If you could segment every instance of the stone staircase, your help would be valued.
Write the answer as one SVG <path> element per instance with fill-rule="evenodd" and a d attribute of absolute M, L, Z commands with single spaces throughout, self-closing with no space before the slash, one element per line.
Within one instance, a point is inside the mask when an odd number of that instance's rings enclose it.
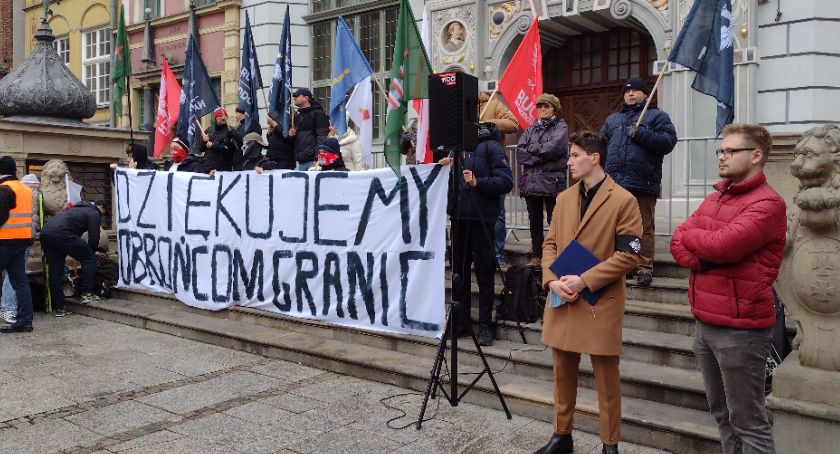
<path fill-rule="evenodd" d="M 77 313 L 210 343 L 409 388 L 425 392 L 437 345 L 435 339 L 364 331 L 239 307 L 217 312 L 193 309 L 170 297 L 136 291 L 117 290 L 114 299 L 94 304 L 73 306 Z M 690 346 L 693 321 L 686 298 L 687 273 L 673 264 L 663 240 L 658 249 L 655 278 L 652 287 L 639 287 L 629 280 L 624 328 L 624 353 L 621 358 L 622 398 L 622 439 L 676 453 L 720 453 L 717 428 L 709 413 L 701 378 Z M 499 325 L 496 344 L 483 349 L 512 413 L 552 421 L 552 366 L 550 352 L 540 342 L 541 323 L 524 325 L 527 344 L 523 344 L 519 332 L 513 323 L 504 322 Z M 575 428 L 598 433 L 598 405 L 591 365 L 585 358 L 581 363 Z M 463 338 L 459 343 L 459 383 L 466 386 L 480 369 L 480 359 L 472 342 Z M 467 401 L 496 408 L 501 408 L 489 381 L 485 376 L 466 396 Z M 523 261 L 522 249 L 508 250 L 508 261 Z M 501 281 L 497 277 L 497 295 L 501 290 Z M 474 286 L 472 298 L 477 299 L 477 290 Z"/>

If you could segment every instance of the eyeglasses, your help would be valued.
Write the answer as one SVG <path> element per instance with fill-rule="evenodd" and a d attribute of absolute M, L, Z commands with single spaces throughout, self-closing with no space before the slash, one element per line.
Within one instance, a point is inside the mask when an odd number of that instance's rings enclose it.
<path fill-rule="evenodd" d="M 736 152 L 745 151 L 751 151 L 757 149 L 754 147 L 746 147 L 744 148 L 732 148 L 726 149 L 720 148 L 715 150 L 715 154 L 718 158 L 723 157 L 727 159 L 731 158 Z"/>

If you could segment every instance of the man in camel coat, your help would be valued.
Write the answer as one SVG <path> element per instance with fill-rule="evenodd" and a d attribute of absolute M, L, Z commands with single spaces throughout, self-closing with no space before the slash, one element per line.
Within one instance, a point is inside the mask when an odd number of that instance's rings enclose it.
<path fill-rule="evenodd" d="M 546 446 L 536 452 L 542 454 L 564 454 L 573 452 L 572 434 L 580 356 L 587 353 L 592 361 L 599 401 L 600 437 L 603 443 L 602 453 L 616 453 L 620 434 L 621 396 L 619 369 L 619 356 L 622 352 L 622 328 L 625 300 L 625 274 L 637 266 L 640 259 L 642 224 L 640 212 L 635 197 L 603 172 L 603 164 L 607 157 L 607 139 L 601 134 L 585 131 L 572 134 L 568 166 L 571 177 L 579 182 L 558 195 L 548 234 L 543 245 L 542 267 L 545 287 L 551 291 L 548 300 L 561 304 L 555 308 L 547 303 L 544 313 L 542 341 L 551 348 L 555 374 L 554 397 L 555 406 L 554 435 Z M 602 261 L 580 275 L 557 276 L 548 268 L 572 240 L 576 240 Z M 603 294 L 593 306 L 579 296 L 584 288 L 594 292 L 604 289 Z"/>

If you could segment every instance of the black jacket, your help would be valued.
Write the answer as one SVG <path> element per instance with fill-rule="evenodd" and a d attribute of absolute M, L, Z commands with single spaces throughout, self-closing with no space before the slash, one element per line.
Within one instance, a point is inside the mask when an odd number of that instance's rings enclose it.
<path fill-rule="evenodd" d="M 260 167 L 264 170 L 272 170 L 276 169 L 275 163 L 267 157 L 262 155 L 262 146 L 259 144 L 254 142 L 250 142 L 244 152 L 241 166 L 234 169 L 241 171 L 249 171 L 253 170 L 257 167 Z"/>
<path fill-rule="evenodd" d="M 677 141 L 676 131 L 668 115 L 651 104 L 633 138 L 628 137 L 628 127 L 634 125 L 643 109 L 643 102 L 633 106 L 623 105 L 619 111 L 610 115 L 600 131 L 607 136 L 609 141 L 605 170 L 620 186 L 630 191 L 658 195 L 661 189 L 663 158 L 672 151 Z"/>
<path fill-rule="evenodd" d="M 500 211 L 500 199 L 512 190 L 513 186 L 512 173 L 510 166 L 505 162 L 505 151 L 500 142 L 501 135 L 497 128 L 492 127 L 489 135 L 479 136 L 479 143 L 475 151 L 467 153 L 464 159 L 464 169 L 472 170 L 477 181 L 476 188 L 470 187 L 464 180 L 460 163 L 452 164 L 455 171 L 453 177 L 458 184 L 459 196 L 457 210 L 453 210 L 453 200 L 451 192 L 448 207 L 448 213 L 462 220 L 480 221 L 489 224 L 495 223 Z"/>
<path fill-rule="evenodd" d="M 325 113 L 323 108 L 317 101 L 313 100 L 311 106 L 306 108 L 301 109 L 295 117 L 295 127 L 297 132 L 295 136 L 295 157 L 298 162 L 311 162 L 316 160 L 318 151 L 318 146 L 328 137 L 329 129 L 329 119 Z"/>
<path fill-rule="evenodd" d="M 209 174 L 210 170 L 211 170 L 201 157 L 190 154 L 185 160 L 180 163 L 176 169 L 177 172 L 191 172 L 196 173 Z"/>
<path fill-rule="evenodd" d="M 296 169 L 295 142 L 295 137 L 284 137 L 282 129 L 279 125 L 272 130 L 268 135 L 268 142 L 267 157 L 275 163 L 278 169 Z"/>
<path fill-rule="evenodd" d="M 84 232 L 88 232 L 88 244 L 93 251 L 98 248 L 100 234 L 101 218 L 100 213 L 93 203 L 82 201 L 72 207 L 58 213 L 48 220 L 41 231 L 41 238 L 65 238 L 69 236 L 76 237 L 81 237 Z"/>
<path fill-rule="evenodd" d="M 233 129 L 226 124 L 220 125 L 215 124 L 204 130 L 212 143 L 209 149 L 203 141 L 201 136 L 196 136 L 194 147 L 194 152 L 205 152 L 204 160 L 209 169 L 214 169 L 218 171 L 229 171 L 233 170 L 235 164 L 240 164 L 241 153 L 242 137 Z"/>

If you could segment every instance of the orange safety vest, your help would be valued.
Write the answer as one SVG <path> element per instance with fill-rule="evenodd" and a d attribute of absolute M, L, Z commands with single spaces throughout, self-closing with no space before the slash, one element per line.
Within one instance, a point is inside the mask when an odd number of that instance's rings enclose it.
<path fill-rule="evenodd" d="M 30 240 L 34 238 L 34 230 L 32 208 L 32 190 L 24 184 L 17 180 L 9 180 L 1 184 L 7 186 L 14 191 L 16 198 L 16 207 L 10 210 L 8 219 L 0 228 L 0 240 Z"/>

